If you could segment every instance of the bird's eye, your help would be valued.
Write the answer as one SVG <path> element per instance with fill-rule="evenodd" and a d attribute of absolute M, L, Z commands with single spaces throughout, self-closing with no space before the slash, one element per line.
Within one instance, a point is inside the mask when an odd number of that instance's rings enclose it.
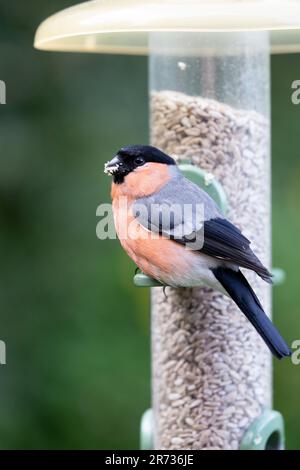
<path fill-rule="evenodd" d="M 140 166 L 144 164 L 145 162 L 144 158 L 142 157 L 136 157 L 134 160 L 134 162 L 136 166 Z"/>

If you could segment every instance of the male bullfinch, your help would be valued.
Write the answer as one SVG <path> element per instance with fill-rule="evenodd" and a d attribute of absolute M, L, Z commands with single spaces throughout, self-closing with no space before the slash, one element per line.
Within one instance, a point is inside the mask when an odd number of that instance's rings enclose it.
<path fill-rule="evenodd" d="M 205 284 L 230 296 L 256 329 L 274 355 L 279 358 L 290 355 L 291 351 L 275 327 L 265 313 L 259 299 L 238 267 L 246 268 L 256 272 L 265 282 L 272 283 L 272 275 L 263 265 L 250 248 L 250 242 L 237 227 L 224 218 L 218 207 L 208 194 L 182 175 L 173 158 L 152 146 L 134 145 L 121 148 L 115 157 L 105 165 L 105 172 L 113 176 L 112 192 L 114 220 L 118 236 L 123 247 L 136 264 L 144 273 L 165 284 L 175 287 L 189 287 Z M 168 206 L 184 209 L 174 211 L 171 217 L 163 217 Z M 202 221 L 197 220 L 197 208 L 202 207 Z M 190 211 L 184 211 L 185 204 L 191 207 Z M 200 240 L 200 246 L 192 244 Z"/>

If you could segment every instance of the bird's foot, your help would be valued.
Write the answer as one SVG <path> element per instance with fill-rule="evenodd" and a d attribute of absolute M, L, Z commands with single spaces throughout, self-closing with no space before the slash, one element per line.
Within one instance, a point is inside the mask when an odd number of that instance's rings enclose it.
<path fill-rule="evenodd" d="M 169 286 L 164 286 L 163 289 L 163 293 L 165 297 L 166 301 L 168 299 L 168 295 L 167 297 L 165 290 L 166 292 L 166 288 Z"/>

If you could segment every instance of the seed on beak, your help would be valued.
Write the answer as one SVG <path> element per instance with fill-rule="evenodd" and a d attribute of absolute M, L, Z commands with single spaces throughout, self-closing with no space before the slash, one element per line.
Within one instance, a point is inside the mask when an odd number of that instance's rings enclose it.
<path fill-rule="evenodd" d="M 104 166 L 104 173 L 108 174 L 112 174 L 111 175 L 117 172 L 122 164 L 119 159 L 118 157 L 114 157 L 111 161 L 106 162 Z"/>

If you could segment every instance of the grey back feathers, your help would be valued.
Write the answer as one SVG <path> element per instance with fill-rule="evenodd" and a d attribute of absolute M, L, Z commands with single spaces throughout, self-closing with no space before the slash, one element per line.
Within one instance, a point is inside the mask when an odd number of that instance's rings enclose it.
<path fill-rule="evenodd" d="M 179 171 L 177 167 L 172 167 L 173 177 L 155 194 L 145 197 L 137 199 L 133 207 L 133 211 L 134 215 L 143 226 L 153 231 L 169 237 L 181 240 L 184 236 L 189 237 L 194 235 L 203 228 L 203 222 L 212 218 L 221 216 L 220 210 L 213 200 L 209 197 L 207 193 L 182 175 Z"/>

